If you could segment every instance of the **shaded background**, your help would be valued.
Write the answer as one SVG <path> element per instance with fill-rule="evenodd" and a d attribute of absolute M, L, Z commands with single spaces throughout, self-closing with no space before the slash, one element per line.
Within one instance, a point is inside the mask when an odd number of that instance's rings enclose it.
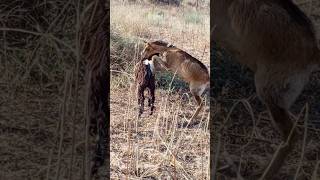
<path fill-rule="evenodd" d="M 94 29 L 96 20 L 94 15 L 96 1 L 70 0 L 65 1 L 53 0 L 34 0 L 30 1 L 14 0 L 2 0 L 0 4 L 0 128 L 0 167 L 0 179 L 10 179 L 14 180 L 25 179 L 88 179 L 90 172 L 90 161 L 94 155 L 95 143 L 94 138 L 90 137 L 87 130 L 89 126 L 87 95 L 91 89 L 86 87 L 85 72 L 88 59 L 85 55 L 90 54 L 91 38 L 95 38 Z M 106 178 L 103 173 L 98 176 Z M 89 23 L 92 27 L 86 27 Z M 91 36 L 85 40 L 85 36 Z M 97 58 L 100 53 L 96 53 Z M 98 59 L 90 57 L 89 59 Z M 98 65 L 99 61 L 95 61 Z"/>
<path fill-rule="evenodd" d="M 211 110 L 211 154 L 213 155 L 212 164 L 218 180 L 234 178 L 239 170 L 243 176 L 248 176 L 260 169 L 264 168 L 265 164 L 269 161 L 281 141 L 279 134 L 272 124 L 265 106 L 261 103 L 256 94 L 255 90 L 253 73 L 247 68 L 241 65 L 233 58 L 231 54 L 222 49 L 212 41 L 211 62 L 211 74 L 213 74 L 211 90 L 212 103 Z M 280 180 L 291 179 L 290 175 L 294 174 L 300 162 L 302 167 L 300 174 L 305 176 L 310 180 L 315 170 L 319 174 L 320 170 L 316 167 L 319 162 L 320 115 L 320 93 L 319 89 L 320 85 L 320 73 L 316 72 L 312 74 L 309 82 L 291 109 L 292 113 L 297 116 L 302 111 L 298 124 L 301 137 L 296 148 L 290 157 L 286 165 L 281 171 L 278 177 Z M 317 1 L 296 0 L 295 2 L 307 15 L 313 22 L 319 40 L 320 24 L 320 3 Z M 306 149 L 304 158 L 300 161 L 302 138 L 305 125 L 309 127 L 307 131 L 307 137 L 311 140 L 306 143 Z M 309 106 L 307 118 L 304 109 L 306 104 Z"/>

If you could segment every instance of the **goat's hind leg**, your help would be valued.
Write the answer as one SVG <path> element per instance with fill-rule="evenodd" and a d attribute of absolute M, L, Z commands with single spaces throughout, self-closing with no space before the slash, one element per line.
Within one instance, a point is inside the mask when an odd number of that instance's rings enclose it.
<path fill-rule="evenodd" d="M 150 108 L 150 115 L 152 115 L 155 108 L 154 104 L 155 102 L 155 89 L 154 87 L 150 87 L 149 90 L 149 94 L 148 105 Z"/>
<path fill-rule="evenodd" d="M 304 86 L 308 79 L 309 75 L 306 71 L 306 73 L 296 73 L 295 75 L 291 75 L 284 76 L 284 79 L 275 81 L 277 80 L 267 77 L 273 77 L 262 73 L 257 73 L 255 77 L 256 85 L 257 92 L 261 100 L 265 103 L 269 110 L 272 117 L 273 121 L 280 132 L 283 139 L 283 141 L 267 167 L 260 178 L 260 180 L 268 180 L 272 178 L 280 169 L 284 163 L 285 159 L 292 150 L 294 145 L 297 140 L 297 132 L 295 129 L 294 124 L 290 118 L 289 113 L 289 109 L 298 96 L 301 92 Z"/>
<path fill-rule="evenodd" d="M 196 101 L 198 105 L 198 106 L 195 112 L 192 116 L 190 120 L 190 122 L 196 117 L 197 117 L 199 113 L 203 107 L 203 102 L 201 98 L 202 93 L 203 93 L 206 88 L 206 86 L 207 85 L 203 84 L 199 86 L 198 86 L 195 84 L 191 83 L 190 86 L 190 90 Z"/>
<path fill-rule="evenodd" d="M 203 102 L 200 96 L 196 95 L 194 95 L 195 98 L 197 102 L 198 106 L 195 112 L 192 116 L 190 120 L 191 121 L 196 117 L 197 117 L 203 107 Z"/>
<path fill-rule="evenodd" d="M 146 88 L 142 87 L 139 87 L 137 91 L 138 102 L 139 110 L 138 114 L 138 118 L 140 118 L 144 110 L 144 99 L 145 101 L 144 90 Z"/>

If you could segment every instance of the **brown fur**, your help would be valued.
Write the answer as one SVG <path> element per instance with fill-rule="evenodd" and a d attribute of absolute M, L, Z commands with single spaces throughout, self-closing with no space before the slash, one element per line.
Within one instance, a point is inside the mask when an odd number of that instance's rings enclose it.
<path fill-rule="evenodd" d="M 154 72 L 152 72 L 150 65 L 145 65 L 141 59 L 136 65 L 134 69 L 135 78 L 134 82 L 134 86 L 131 88 L 135 90 L 138 101 L 139 109 L 138 117 L 140 118 L 143 112 L 144 108 L 144 101 L 145 99 L 144 92 L 147 88 L 148 89 L 149 95 L 148 101 L 148 105 L 150 108 L 150 115 L 152 115 L 155 107 L 154 108 L 155 96 L 155 77 Z"/>
<path fill-rule="evenodd" d="M 142 59 L 148 59 L 154 55 L 160 54 L 161 58 L 155 56 L 153 57 L 154 61 L 158 62 L 165 68 L 176 74 L 189 84 L 190 91 L 194 96 L 199 106 L 194 114 L 191 119 L 197 116 L 201 109 L 203 105 L 202 101 L 201 96 L 203 92 L 209 83 L 209 75 L 208 70 L 203 63 L 198 60 L 182 50 L 167 43 L 162 41 L 155 41 L 153 42 L 147 42 L 144 49 L 142 53 Z"/>
<path fill-rule="evenodd" d="M 231 52 L 239 62 L 249 67 L 255 74 L 255 84 L 257 93 L 260 98 L 267 106 L 276 125 L 279 129 L 285 142 L 288 138 L 288 144 L 281 149 L 264 173 L 260 179 L 272 179 L 273 175 L 278 172 L 296 140 L 296 132 L 294 129 L 292 138 L 288 137 L 293 125 L 289 115 L 289 109 L 302 90 L 308 80 L 309 76 L 319 63 L 319 52 L 312 24 L 303 12 L 290 0 L 214 0 L 213 7 L 212 25 L 215 27 L 212 34 L 213 40 Z"/>

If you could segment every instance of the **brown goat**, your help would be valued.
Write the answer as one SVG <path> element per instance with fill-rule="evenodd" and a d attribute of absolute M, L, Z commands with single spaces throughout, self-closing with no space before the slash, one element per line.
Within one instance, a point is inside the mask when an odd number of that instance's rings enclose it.
<path fill-rule="evenodd" d="M 255 83 L 256 91 L 259 97 L 269 110 L 273 120 L 280 131 L 284 142 L 286 141 L 276 154 L 260 178 L 263 180 L 272 178 L 282 166 L 285 159 L 296 141 L 297 133 L 291 120 L 289 114 L 289 109 L 301 92 L 308 81 L 310 75 L 319 65 L 319 51 L 312 23 L 302 11 L 290 0 L 215 0 L 212 5 L 213 15 L 211 21 L 214 28 L 212 34 L 213 41 L 227 50 L 232 53 L 237 60 L 251 69 L 255 75 Z"/>
<path fill-rule="evenodd" d="M 150 108 L 150 115 L 152 115 L 155 107 L 154 108 L 155 96 L 155 70 L 153 62 L 153 60 L 149 61 L 148 59 L 144 60 L 140 60 L 136 65 L 134 69 L 135 78 L 134 83 L 132 88 L 136 91 L 137 98 L 138 100 L 139 110 L 138 117 L 140 118 L 144 110 L 144 101 L 145 99 L 144 92 L 147 88 L 149 93 L 148 101 L 148 105 Z"/>
<path fill-rule="evenodd" d="M 209 74 L 208 70 L 205 65 L 198 60 L 182 50 L 167 43 L 162 41 L 156 41 L 152 42 L 145 42 L 145 47 L 141 54 L 143 59 L 148 59 L 154 56 L 153 60 L 161 65 L 165 68 L 175 73 L 181 77 L 185 81 L 189 84 L 190 91 L 195 98 L 198 104 L 198 108 L 191 118 L 191 120 L 198 115 L 202 108 L 203 104 L 201 97 L 202 94 L 205 90 L 209 84 Z M 159 57 L 153 55 L 161 55 Z"/>

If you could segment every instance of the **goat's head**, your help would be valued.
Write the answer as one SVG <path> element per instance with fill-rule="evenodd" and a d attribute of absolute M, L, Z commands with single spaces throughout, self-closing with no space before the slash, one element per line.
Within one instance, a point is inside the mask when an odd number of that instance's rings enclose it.
<path fill-rule="evenodd" d="M 167 48 L 171 47 L 175 47 L 174 46 L 163 41 L 156 41 L 150 42 L 144 41 L 145 45 L 145 46 L 142 52 L 141 51 L 141 56 L 142 60 L 147 59 L 151 59 L 151 57 L 155 55 L 159 55 L 161 52 Z"/>
<path fill-rule="evenodd" d="M 159 54 L 159 52 L 155 46 L 153 46 L 152 42 L 146 42 L 145 40 L 145 46 L 142 52 L 141 51 L 141 56 L 142 60 L 149 59 L 151 59 L 152 56 L 158 54 Z"/>

